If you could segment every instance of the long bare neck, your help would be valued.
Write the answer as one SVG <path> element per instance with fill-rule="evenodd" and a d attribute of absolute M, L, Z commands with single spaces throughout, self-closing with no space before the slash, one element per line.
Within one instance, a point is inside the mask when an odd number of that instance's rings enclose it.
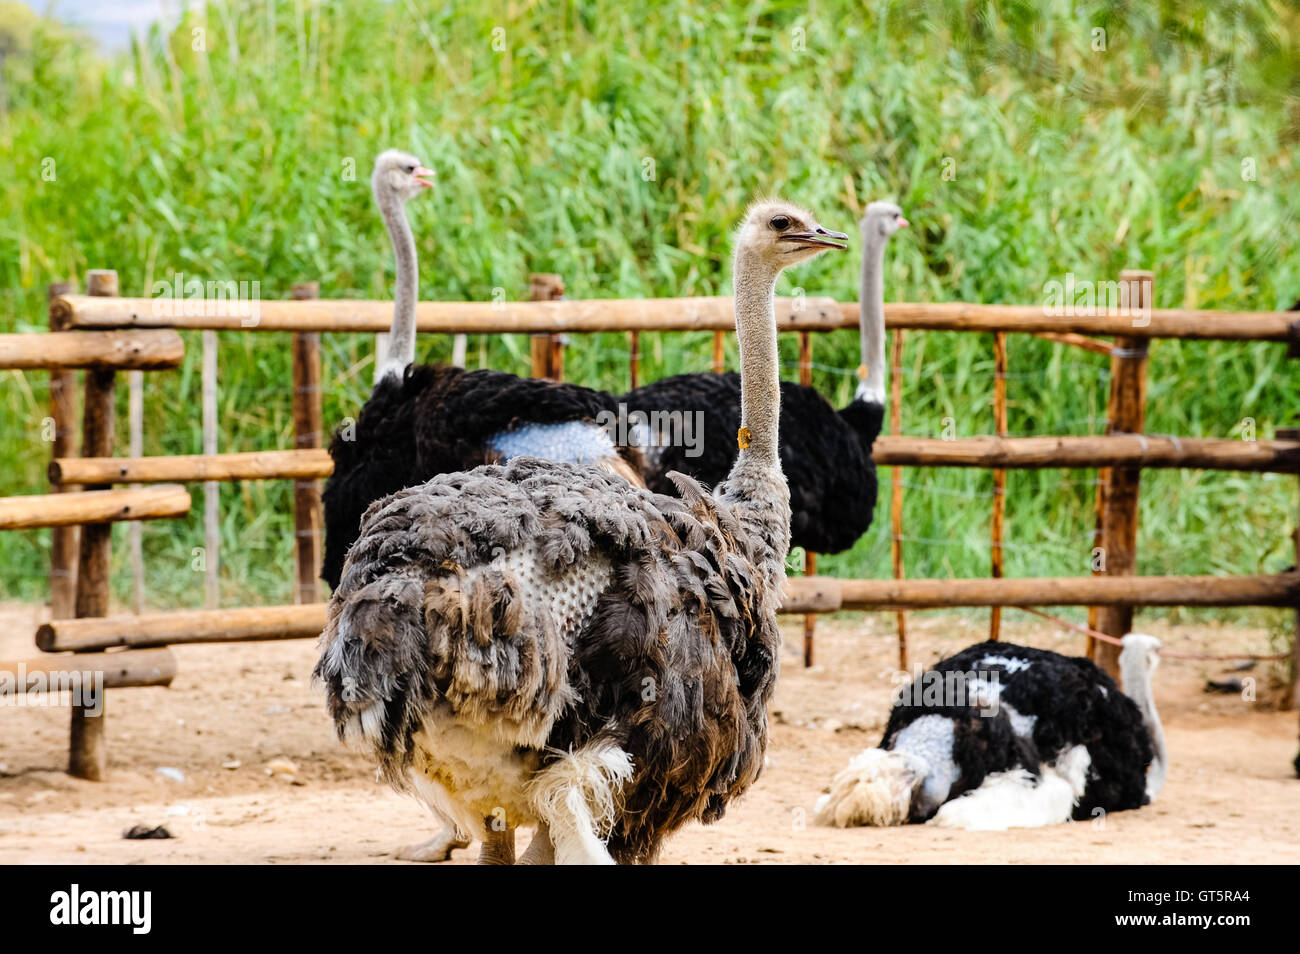
<path fill-rule="evenodd" d="M 864 244 L 859 302 L 860 318 L 861 377 L 855 394 L 855 399 L 883 406 L 885 399 L 885 334 L 883 288 L 884 253 L 887 239 L 872 227 L 873 235 L 868 236 Z"/>
<path fill-rule="evenodd" d="M 1126 658 L 1121 655 L 1121 675 L 1124 691 L 1139 709 L 1153 749 L 1153 760 L 1148 770 L 1146 789 L 1149 799 L 1153 800 L 1163 787 L 1168 769 L 1167 747 L 1161 721 L 1155 707 L 1151 683 L 1152 667 L 1143 656 Z"/>
<path fill-rule="evenodd" d="M 383 378 L 391 375 L 400 378 L 415 357 L 416 307 L 418 292 L 418 263 L 414 238 L 402 203 L 390 193 L 376 192 L 376 200 L 391 239 L 396 263 L 396 282 L 394 298 L 394 315 L 387 343 L 387 352 L 382 362 L 377 365 L 374 384 L 378 385 Z"/>
<path fill-rule="evenodd" d="M 741 425 L 748 430 L 748 446 L 740 449 L 732 473 L 743 465 L 752 473 L 762 467 L 780 473 L 778 448 L 780 405 L 780 383 L 774 307 L 774 296 L 777 273 L 742 250 L 737 250 L 734 272 L 734 303 L 741 371 Z"/>
<path fill-rule="evenodd" d="M 752 537 L 766 546 L 761 560 L 769 585 L 777 588 L 784 575 L 784 559 L 789 547 L 791 513 L 788 488 L 781 468 L 779 454 L 780 384 L 773 298 L 778 271 L 745 253 L 743 247 L 737 250 L 734 272 L 735 308 L 741 371 L 741 446 L 724 486 L 723 496 Z"/>

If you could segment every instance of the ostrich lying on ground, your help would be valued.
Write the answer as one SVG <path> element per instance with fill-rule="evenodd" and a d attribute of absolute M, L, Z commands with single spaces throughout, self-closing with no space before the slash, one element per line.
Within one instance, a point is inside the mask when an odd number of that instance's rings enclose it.
<path fill-rule="evenodd" d="M 781 382 L 781 463 L 790 488 L 792 515 L 792 544 L 816 552 L 834 553 L 849 548 L 871 524 L 877 497 L 877 476 L 870 452 L 883 422 L 886 372 L 882 273 L 885 247 L 892 234 L 909 224 L 895 204 L 872 202 L 860 224 L 863 242 L 860 302 L 860 381 L 853 401 L 837 412 L 815 388 Z M 628 414 L 703 413 L 703 446 L 688 446 L 661 432 L 642 435 L 646 485 L 657 492 L 673 493 L 667 474 L 674 471 L 686 473 L 711 487 L 726 476 L 737 451 L 731 438 L 740 420 L 740 381 L 736 374 L 697 373 L 672 376 L 629 392 L 622 399 Z"/>
<path fill-rule="evenodd" d="M 516 825 L 539 828 L 524 861 L 594 862 L 653 862 L 665 837 L 690 820 L 712 821 L 759 776 L 767 740 L 766 705 L 775 685 L 780 651 L 776 619 L 789 540 L 789 499 L 777 452 L 780 395 L 773 293 L 781 270 L 839 245 L 847 236 L 822 229 L 810 214 L 787 203 L 765 202 L 752 207 L 736 239 L 734 276 L 736 321 L 742 372 L 741 450 L 727 479 L 715 494 L 678 474 L 679 499 L 635 488 L 598 467 L 525 458 L 442 476 L 376 503 L 368 512 L 331 602 L 315 676 L 326 685 L 330 711 L 340 735 L 368 748 L 393 786 L 414 793 L 484 842 L 484 861 L 511 862 Z"/>
<path fill-rule="evenodd" d="M 1167 761 L 1163 732 L 1151 696 L 1150 676 L 1158 661 L 1158 639 L 1132 633 L 1124 638 L 1120 662 L 1126 696 L 1106 673 L 1088 660 L 991 640 L 968 648 L 921 674 L 894 704 L 881 747 L 860 752 L 834 779 L 815 807 L 818 822 L 842 827 L 928 821 L 939 826 L 983 830 L 1047 825 L 1142 806 L 1155 798 L 1164 783 Z"/>
<path fill-rule="evenodd" d="M 377 368 L 374 392 L 361 411 L 354 429 L 339 429 L 329 447 L 335 469 L 324 490 L 325 551 L 322 576 L 333 589 L 338 585 L 346 553 L 359 533 L 361 516 L 373 501 L 442 473 L 455 472 L 525 454 L 578 462 L 594 462 L 640 485 L 639 454 L 616 449 L 606 429 L 595 422 L 599 415 L 614 408 L 613 396 L 601 391 L 488 370 L 469 371 L 451 366 L 413 365 L 418 291 L 418 268 L 415 243 L 405 212 L 405 203 L 431 185 L 428 171 L 411 155 L 392 149 L 378 156 L 372 178 L 372 190 L 393 244 L 396 262 L 394 315 L 386 361 Z"/>

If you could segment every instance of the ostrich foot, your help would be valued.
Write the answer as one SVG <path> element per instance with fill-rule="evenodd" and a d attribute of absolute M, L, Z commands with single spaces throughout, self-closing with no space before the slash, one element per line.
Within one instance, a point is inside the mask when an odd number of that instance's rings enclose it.
<path fill-rule="evenodd" d="M 554 847 L 551 842 L 549 828 L 545 823 L 540 823 L 537 828 L 531 842 L 518 863 L 522 865 L 555 865 Z"/>
<path fill-rule="evenodd" d="M 481 865 L 513 865 L 515 861 L 515 829 L 511 827 L 501 830 L 495 830 L 490 826 L 495 819 L 488 819 L 488 831 L 483 843 L 477 863 Z"/>
<path fill-rule="evenodd" d="M 440 862 L 449 860 L 453 850 L 467 848 L 471 844 L 470 839 L 461 834 L 454 825 L 447 825 L 426 842 L 405 846 L 399 850 L 396 857 L 401 860 L 421 862 Z"/>

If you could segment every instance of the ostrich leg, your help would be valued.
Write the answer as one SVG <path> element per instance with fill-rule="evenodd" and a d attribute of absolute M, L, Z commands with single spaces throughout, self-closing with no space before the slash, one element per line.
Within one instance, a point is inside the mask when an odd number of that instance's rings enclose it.
<path fill-rule="evenodd" d="M 549 828 L 545 823 L 540 823 L 537 828 L 531 842 L 518 863 L 522 865 L 555 865 L 554 848 L 551 842 Z"/>
<path fill-rule="evenodd" d="M 513 865 L 515 861 L 515 830 L 513 826 L 500 830 L 496 830 L 491 826 L 495 819 L 489 818 L 487 836 L 483 842 L 477 864 L 484 865 Z"/>
<path fill-rule="evenodd" d="M 449 860 L 453 850 L 468 848 L 472 842 L 469 837 L 460 832 L 456 825 L 448 819 L 437 816 L 442 823 L 442 828 L 430 839 L 424 842 L 403 847 L 398 852 L 396 857 L 401 860 L 424 862 L 440 862 Z"/>

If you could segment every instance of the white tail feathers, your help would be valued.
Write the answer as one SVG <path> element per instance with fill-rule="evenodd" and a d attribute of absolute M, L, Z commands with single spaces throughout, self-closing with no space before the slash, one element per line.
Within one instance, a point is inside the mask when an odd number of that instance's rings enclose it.
<path fill-rule="evenodd" d="M 837 774 L 831 782 L 830 792 L 818 798 L 815 808 L 815 822 L 837 827 L 902 825 L 908 822 L 913 790 L 921 778 L 903 754 L 879 748 L 865 750 L 852 758 L 848 766 Z"/>
<path fill-rule="evenodd" d="M 530 781 L 530 800 L 539 816 L 548 826 L 557 864 L 614 864 L 604 844 L 622 806 L 622 787 L 633 775 L 631 755 L 613 743 L 593 743 L 574 752 L 566 753 Z"/>

